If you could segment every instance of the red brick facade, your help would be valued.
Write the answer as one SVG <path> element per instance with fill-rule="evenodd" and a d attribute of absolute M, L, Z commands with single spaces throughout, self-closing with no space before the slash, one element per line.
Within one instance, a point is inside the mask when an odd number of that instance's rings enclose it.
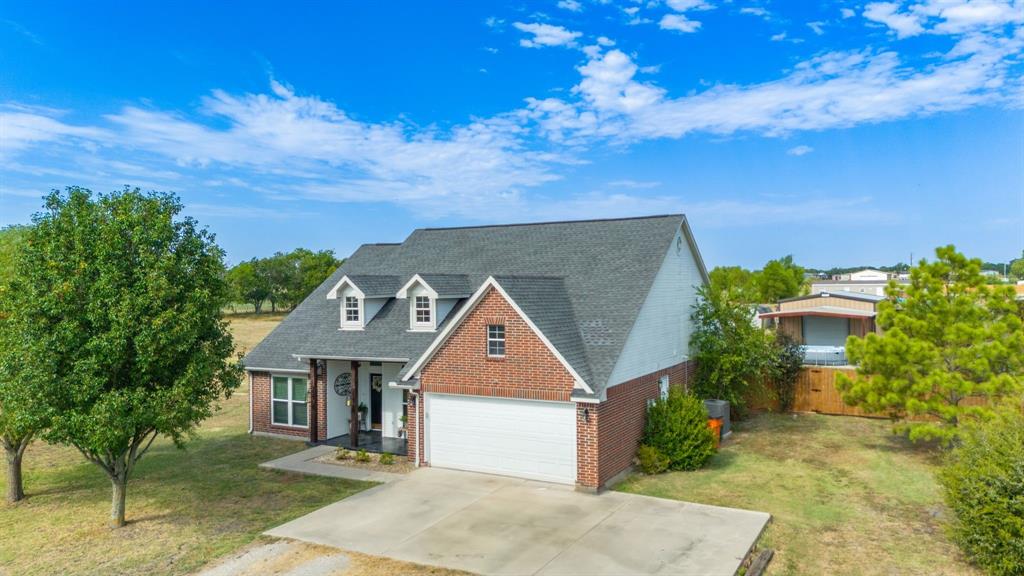
<path fill-rule="evenodd" d="M 420 393 L 441 393 L 552 401 L 568 401 L 574 385 L 574 378 L 515 310 L 496 289 L 491 288 L 430 360 L 420 370 Z M 423 456 L 422 431 L 418 424 L 422 419 L 422 396 L 420 396 L 415 410 L 409 413 L 409 459 L 414 460 L 417 453 Z M 494 358 L 487 355 L 487 326 L 494 324 L 504 325 L 506 348 L 504 358 Z M 418 441 L 419 451 L 412 448 Z"/>
<path fill-rule="evenodd" d="M 668 375 L 670 386 L 683 386 L 688 388 L 695 372 L 695 365 L 691 360 L 608 388 L 606 392 L 607 399 L 599 404 L 577 404 L 577 417 L 578 484 L 590 488 L 600 488 L 620 473 L 631 467 L 643 432 L 648 401 L 657 398 L 660 393 L 659 383 L 662 376 Z"/>
<path fill-rule="evenodd" d="M 415 408 L 409 411 L 409 459 L 414 461 L 418 453 L 421 465 L 429 465 L 423 460 L 424 450 L 422 438 L 423 393 L 444 393 L 522 399 L 569 401 L 574 382 L 572 376 L 498 291 L 491 289 L 420 372 L 420 393 Z M 648 400 L 658 398 L 660 377 L 667 375 L 671 386 L 689 386 L 694 370 L 693 362 L 686 362 L 636 378 L 608 389 L 606 401 L 599 403 L 577 403 L 577 485 L 596 490 L 631 466 L 643 431 Z M 486 328 L 488 324 L 503 324 L 506 331 L 506 355 L 502 360 L 487 357 Z"/>
<path fill-rule="evenodd" d="M 271 423 L 271 373 L 265 372 L 250 372 L 252 403 L 252 427 L 254 432 L 292 436 L 310 440 L 310 428 L 275 425 Z M 317 369 L 317 381 L 314 389 L 312 377 L 312 362 L 309 374 L 305 375 L 309 383 L 309 395 L 306 408 L 311 411 L 314 404 L 314 394 L 317 400 L 315 403 L 317 407 L 317 430 L 320 441 L 326 438 L 326 393 L 325 370 Z M 296 373 L 280 374 L 294 377 L 303 375 Z M 312 414 L 307 413 L 308 421 L 312 422 Z"/>

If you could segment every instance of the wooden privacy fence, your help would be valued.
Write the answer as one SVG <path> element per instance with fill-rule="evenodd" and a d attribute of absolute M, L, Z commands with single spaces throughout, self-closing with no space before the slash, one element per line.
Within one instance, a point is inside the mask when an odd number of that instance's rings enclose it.
<path fill-rule="evenodd" d="M 882 418 L 889 418 L 888 414 L 870 413 L 856 407 L 846 405 L 843 401 L 840 393 L 836 386 L 836 374 L 844 373 L 851 378 L 856 378 L 856 369 L 851 367 L 834 367 L 804 366 L 796 380 L 793 412 L 813 412 L 832 415 L 843 415 Z M 981 405 L 987 403 L 986 399 L 981 397 L 971 397 L 963 400 L 961 405 Z M 777 402 L 754 402 L 753 407 L 778 409 Z M 911 418 L 917 420 L 927 420 L 927 416 Z"/>
<path fill-rule="evenodd" d="M 841 368 L 805 366 L 797 378 L 793 411 L 804 412 L 816 412 L 826 414 L 879 417 L 887 417 L 887 415 L 867 413 L 859 408 L 846 405 L 843 401 L 840 393 L 836 386 L 836 375 L 841 372 L 852 378 L 856 376 L 856 370 L 852 368 Z"/>

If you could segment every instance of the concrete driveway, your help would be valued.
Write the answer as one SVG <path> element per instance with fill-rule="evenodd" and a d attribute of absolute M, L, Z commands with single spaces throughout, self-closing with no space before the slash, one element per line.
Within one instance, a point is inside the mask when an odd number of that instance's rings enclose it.
<path fill-rule="evenodd" d="M 767 524 L 769 514 L 695 504 L 613 492 L 595 495 L 576 492 L 570 487 L 516 479 L 424 467 L 399 481 L 382 485 L 330 505 L 267 532 L 271 536 L 284 537 L 423 564 L 459 569 L 486 575 L 585 575 L 670 574 L 733 575 Z"/>

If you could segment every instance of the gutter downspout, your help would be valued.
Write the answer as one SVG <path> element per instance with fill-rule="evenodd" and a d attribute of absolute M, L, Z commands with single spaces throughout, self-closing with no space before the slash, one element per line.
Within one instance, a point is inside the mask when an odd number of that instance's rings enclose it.
<path fill-rule="evenodd" d="M 420 400 L 420 394 L 416 391 L 410 391 L 410 396 L 414 399 L 417 412 L 417 435 L 414 450 L 414 468 L 420 467 L 420 459 L 419 448 L 422 434 L 421 430 L 425 430 L 425 426 L 423 426 L 422 420 L 419 416 Z"/>
<path fill-rule="evenodd" d="M 253 377 L 251 372 L 249 372 L 249 388 L 248 392 L 249 400 L 249 421 L 248 434 L 250 435 L 254 432 L 253 425 Z"/>

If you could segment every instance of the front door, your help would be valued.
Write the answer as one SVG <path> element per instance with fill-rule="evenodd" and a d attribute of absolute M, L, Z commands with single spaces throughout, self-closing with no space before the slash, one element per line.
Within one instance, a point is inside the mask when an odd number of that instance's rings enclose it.
<path fill-rule="evenodd" d="M 370 374 L 371 396 L 371 404 L 370 408 L 371 424 L 372 429 L 377 430 L 381 430 L 382 426 L 382 387 L 383 383 L 382 374 L 374 374 Z"/>

